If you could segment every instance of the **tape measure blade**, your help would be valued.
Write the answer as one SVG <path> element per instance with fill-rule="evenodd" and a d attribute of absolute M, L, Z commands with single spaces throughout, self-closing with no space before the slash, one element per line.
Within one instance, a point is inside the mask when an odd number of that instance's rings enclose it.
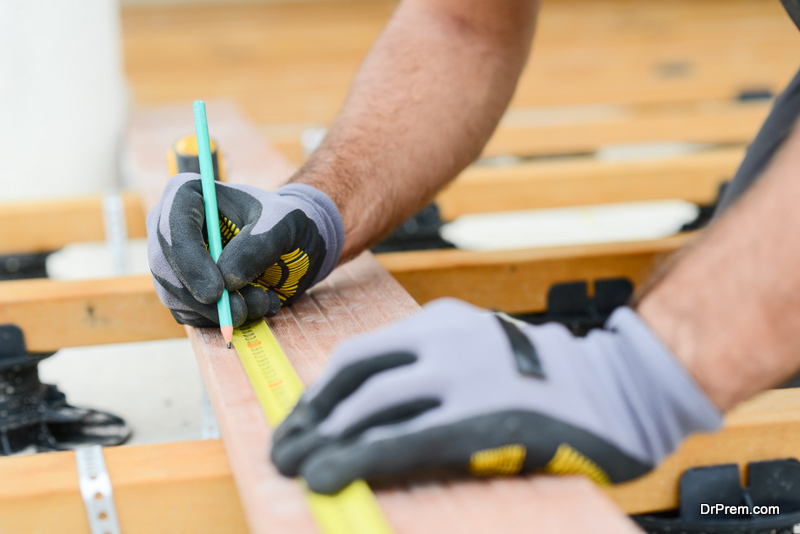
<path fill-rule="evenodd" d="M 367 484 L 362 480 L 357 480 L 338 493 L 332 496 L 317 494 L 307 490 L 307 501 L 318 526 L 324 534 L 392 534 L 393 531 L 383 515 L 375 497 Z"/>
<path fill-rule="evenodd" d="M 234 330 L 233 343 L 248 375 L 270 426 L 274 428 L 291 412 L 302 394 L 304 387 L 281 347 L 263 319 Z"/>
<path fill-rule="evenodd" d="M 234 329 L 233 343 L 270 426 L 274 428 L 291 412 L 302 394 L 304 386 L 264 319 L 256 322 Z M 392 534 L 392 530 L 385 518 L 370 487 L 362 480 L 357 480 L 335 495 L 323 495 L 314 493 L 305 488 L 306 498 L 317 525 L 323 534 Z"/>

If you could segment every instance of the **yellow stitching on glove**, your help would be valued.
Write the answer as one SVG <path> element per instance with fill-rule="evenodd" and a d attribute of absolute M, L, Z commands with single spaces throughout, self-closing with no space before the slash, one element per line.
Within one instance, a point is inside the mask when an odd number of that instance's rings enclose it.
<path fill-rule="evenodd" d="M 552 474 L 561 474 L 565 475 L 574 474 L 581 474 L 586 476 L 601 486 L 606 486 L 611 485 L 611 480 L 607 473 L 594 462 L 567 444 L 563 442 L 558 448 L 552 459 L 543 467 L 542 472 Z"/>
<path fill-rule="evenodd" d="M 524 446 L 519 444 L 513 444 L 496 448 L 478 451 L 472 454 L 469 465 L 469 472 L 475 476 L 509 476 L 518 474 L 521 471 L 526 454 L 526 450 Z"/>
<path fill-rule="evenodd" d="M 234 223 L 224 216 L 220 215 L 219 222 L 223 247 L 227 245 L 240 231 L 240 230 Z"/>
<path fill-rule="evenodd" d="M 310 261 L 307 254 L 299 249 L 282 255 L 278 263 L 271 266 L 257 279 L 257 283 L 268 289 L 271 289 L 277 292 L 281 302 L 283 302 L 295 295 L 298 289 L 299 282 L 307 272 L 310 265 Z"/>
<path fill-rule="evenodd" d="M 251 284 L 262 288 L 276 291 L 282 303 L 295 295 L 298 289 L 299 282 L 307 272 L 310 265 L 310 261 L 307 254 L 299 249 L 281 256 L 279 261 L 271 266 Z M 223 247 L 227 245 L 241 230 L 225 216 L 220 215 L 219 222 Z"/>
<path fill-rule="evenodd" d="M 276 263 L 269 267 L 257 280 L 257 282 L 263 285 L 268 289 L 277 287 L 280 283 L 283 273 L 282 269 L 279 263 Z"/>

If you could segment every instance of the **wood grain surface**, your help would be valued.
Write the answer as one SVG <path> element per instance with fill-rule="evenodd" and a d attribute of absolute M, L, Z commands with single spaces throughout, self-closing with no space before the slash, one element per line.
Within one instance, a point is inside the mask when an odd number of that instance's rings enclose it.
<path fill-rule="evenodd" d="M 451 220 L 463 214 L 535 209 L 677 198 L 704 205 L 712 204 L 716 199 L 721 183 L 731 179 L 744 155 L 744 148 L 739 146 L 712 149 L 680 156 L 628 161 L 600 161 L 591 157 L 575 157 L 547 161 L 519 162 L 507 165 L 472 165 L 436 197 L 442 219 Z"/>
<path fill-rule="evenodd" d="M 618 161 L 599 161 L 592 157 L 576 157 L 515 162 L 511 164 L 480 164 L 471 166 L 436 197 L 442 219 L 450 220 L 465 214 L 678 198 L 701 204 L 712 204 L 716 198 L 720 184 L 731 178 L 744 154 L 744 146 L 712 148 L 682 155 L 642 160 Z M 104 239 L 101 197 L 95 196 L 55 201 L 0 205 L 0 253 L 33 252 L 56 249 L 73 242 Z M 144 237 L 146 233 L 140 195 L 130 192 L 124 195 L 129 237 Z"/>
<path fill-rule="evenodd" d="M 0 205 L 0 255 L 5 254 L 46 252 L 59 249 L 70 243 L 84 241 L 101 241 L 105 239 L 102 196 L 92 196 L 60 200 L 8 203 Z M 144 215 L 138 195 L 129 193 L 121 195 L 125 211 L 128 236 L 134 238 L 145 237 Z"/>
<path fill-rule="evenodd" d="M 673 0 L 545 0 L 529 60 L 508 112 L 486 153 L 576 153 L 619 142 L 737 139 L 741 143 L 751 140 L 770 104 L 764 102 L 741 105 L 735 99 L 747 90 L 779 92 L 798 69 L 796 50 L 800 35 L 778 2 L 750 0 Z M 397 5 L 392 0 L 341 1 L 128 7 L 123 10 L 124 54 L 127 74 L 138 104 L 152 105 L 229 95 L 294 162 L 303 161 L 299 135 L 308 127 L 329 125 L 342 105 L 357 69 Z"/>
<path fill-rule="evenodd" d="M 114 499 L 121 531 L 126 534 L 246 534 L 247 527 L 221 440 L 202 441 L 106 448 L 103 452 L 114 494 Z M 10 534 L 48 534 L 52 533 L 89 534 L 89 525 L 80 491 L 74 451 L 67 451 L 28 456 L 0 458 L 0 532 Z"/>
<path fill-rule="evenodd" d="M 33 352 L 52 352 L 67 347 L 175 338 L 185 336 L 185 332 L 174 320 L 168 309 L 163 306 L 155 293 L 150 275 L 142 275 L 94 280 L 62 281 L 41 279 L 0 282 L 0 324 L 14 324 L 23 330 L 28 351 Z"/>
<path fill-rule="evenodd" d="M 376 256 L 381 263 L 419 303 L 423 304 L 440 297 L 453 296 L 485 308 L 513 313 L 545 312 L 547 305 L 547 294 L 552 284 L 569 282 L 616 278 L 627 278 L 637 287 L 643 282 L 673 253 L 693 240 L 693 234 L 679 234 L 671 237 L 649 241 L 538 248 L 500 251 L 430 250 L 389 253 Z"/>
<path fill-rule="evenodd" d="M 381 254 L 375 257 L 417 302 L 423 304 L 436 298 L 454 297 L 491 309 L 513 313 L 532 313 L 546 310 L 548 290 L 555 283 L 625 277 L 637 286 L 672 253 L 692 239 L 687 234 L 654 241 L 559 247 L 495 252 L 448 250 L 422 251 Z M 0 282 L 0 324 L 14 323 L 24 331 L 29 351 L 50 352 L 67 347 L 173 338 L 186 335 L 156 296 L 150 274 L 105 279 L 70 281 L 43 279 Z"/>

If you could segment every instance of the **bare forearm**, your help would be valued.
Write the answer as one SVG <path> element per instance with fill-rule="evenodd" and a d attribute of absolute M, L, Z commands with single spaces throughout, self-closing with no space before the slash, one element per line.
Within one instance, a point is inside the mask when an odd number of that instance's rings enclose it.
<path fill-rule="evenodd" d="M 341 261 L 346 261 L 378 241 L 406 218 L 432 200 L 435 193 L 479 155 L 509 102 L 529 49 L 538 1 L 516 0 L 499 3 L 485 0 L 461 1 L 406 0 L 400 7 L 361 68 L 342 111 L 324 142 L 292 180 L 318 187 L 333 199 L 343 216 L 346 239 Z"/>
<path fill-rule="evenodd" d="M 715 403 L 724 410 L 764 389 L 778 385 L 800 371 L 800 221 L 800 179 L 800 136 L 796 131 L 753 189 L 725 214 L 691 250 L 687 251 L 657 285 L 642 298 L 637 310 L 686 366 Z"/>

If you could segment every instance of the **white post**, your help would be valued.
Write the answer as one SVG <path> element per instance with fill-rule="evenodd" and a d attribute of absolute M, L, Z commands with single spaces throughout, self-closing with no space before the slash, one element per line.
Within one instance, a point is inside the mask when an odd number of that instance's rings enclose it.
<path fill-rule="evenodd" d="M 122 65 L 120 17 L 118 0 L 1 0 L 0 5 L 0 202 L 41 199 L 104 193 L 115 190 L 118 183 L 118 149 L 127 113 L 128 101 Z"/>

